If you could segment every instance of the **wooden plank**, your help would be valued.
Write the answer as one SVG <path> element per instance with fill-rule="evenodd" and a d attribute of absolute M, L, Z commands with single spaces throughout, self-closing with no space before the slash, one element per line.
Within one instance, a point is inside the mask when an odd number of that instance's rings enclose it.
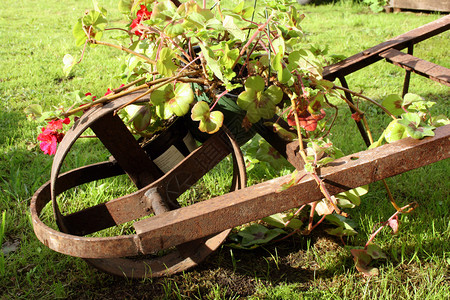
<path fill-rule="evenodd" d="M 225 229 L 230 228 L 305 204 L 313 201 L 320 200 L 323 196 L 312 177 L 306 176 L 297 184 L 286 190 L 281 190 L 282 185 L 291 179 L 291 175 L 287 175 L 231 193 L 230 193 L 133 223 L 143 254 L 165 249 L 219 232 Z M 417 168 L 450 157 L 450 125 L 436 129 L 435 137 L 418 140 L 408 138 L 373 149 L 353 154 L 335 161 L 328 167 L 321 169 L 320 175 L 326 183 L 331 195 L 353 188 L 367 184 Z M 305 174 L 299 173 L 298 178 Z"/>
<path fill-rule="evenodd" d="M 405 49 L 408 45 L 415 44 L 450 29 L 450 14 L 439 19 L 403 34 L 350 57 L 342 61 L 324 68 L 323 77 L 328 80 L 333 81 L 340 75 L 345 76 L 382 59 L 379 55 L 380 53 L 392 48 L 399 50 Z"/>
<path fill-rule="evenodd" d="M 440 83 L 450 86 L 450 69 L 418 58 L 406 53 L 394 49 L 390 49 L 380 53 L 380 56 L 384 58 L 388 61 L 407 70 L 429 78 Z"/>
<path fill-rule="evenodd" d="M 391 0 L 390 2 L 390 6 L 394 8 L 400 8 L 420 10 L 437 11 L 449 12 L 450 10 L 450 1 L 448 0 Z"/>

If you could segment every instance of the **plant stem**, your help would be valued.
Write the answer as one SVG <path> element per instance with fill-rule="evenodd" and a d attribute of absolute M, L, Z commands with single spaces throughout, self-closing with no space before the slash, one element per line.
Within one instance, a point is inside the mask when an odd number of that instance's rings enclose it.
<path fill-rule="evenodd" d="M 142 94 L 133 99 L 119 107 L 116 111 L 116 112 L 133 103 L 147 95 L 159 88 L 164 86 L 169 83 L 174 81 L 183 76 L 184 76 L 184 74 L 180 74 L 169 78 L 163 78 L 166 79 L 162 82 L 158 84 L 154 85 Z"/>
<path fill-rule="evenodd" d="M 415 209 L 417 206 L 418 205 L 417 202 L 412 202 L 396 211 L 386 222 L 383 222 L 381 226 L 373 233 L 372 233 L 367 242 L 364 248 L 366 250 L 368 246 L 373 240 L 376 236 L 389 222 L 390 221 L 397 217 L 396 216 L 404 211 L 409 207 L 411 208 L 407 211 L 408 213 Z"/>
<path fill-rule="evenodd" d="M 366 129 L 370 143 L 371 144 L 375 143 L 374 142 L 368 123 L 367 119 L 365 116 L 364 112 L 360 111 L 358 107 L 348 100 L 345 96 L 341 95 L 341 98 L 345 101 L 346 101 L 348 105 L 354 109 L 358 114 L 362 115 L 362 119 L 364 123 L 364 126 Z M 382 179 L 383 184 L 388 194 L 389 199 L 391 203 L 396 210 L 400 212 L 407 213 L 401 209 L 396 203 L 394 198 L 385 179 Z"/>
<path fill-rule="evenodd" d="M 392 205 L 397 211 L 397 212 L 404 213 L 409 213 L 410 211 L 411 210 L 405 211 L 397 205 L 397 204 L 393 196 L 387 183 L 385 179 L 382 180 L 382 181 L 385 188 L 388 194 L 388 199 L 389 197 L 390 202 Z"/>
<path fill-rule="evenodd" d="M 293 109 L 294 116 L 296 124 L 299 144 L 300 149 L 299 150 L 301 156 L 305 164 L 307 164 L 308 163 L 306 155 L 304 151 L 302 136 L 300 128 L 300 124 L 297 112 L 297 107 L 294 99 L 291 98 L 291 105 Z M 325 197 L 333 206 L 333 207 L 338 214 L 344 214 L 341 211 L 333 201 L 326 187 L 315 171 L 314 171 L 310 173 L 313 177 L 318 185 L 322 193 Z"/>
<path fill-rule="evenodd" d="M 64 117 L 67 117 L 81 111 L 87 110 L 88 109 L 95 105 L 104 103 L 118 98 L 125 95 L 129 94 L 129 93 L 148 88 L 147 84 L 143 84 L 131 90 L 124 91 L 117 94 L 115 94 L 104 96 L 92 102 L 74 109 L 68 111 L 64 113 L 63 114 Z"/>
<path fill-rule="evenodd" d="M 341 98 L 342 99 L 353 109 L 360 115 L 362 116 L 362 118 L 367 134 L 369 138 L 370 144 L 373 144 L 373 138 L 364 112 L 359 109 L 355 104 L 350 101 L 343 95 L 339 94 Z"/>
<path fill-rule="evenodd" d="M 143 77 L 142 78 L 135 80 L 119 88 L 113 90 L 113 91 L 115 94 L 127 89 L 132 86 L 146 79 L 147 78 Z"/>
<path fill-rule="evenodd" d="M 379 107 L 387 114 L 392 118 L 395 120 L 398 119 L 384 107 L 374 100 L 371 99 L 366 96 L 365 96 L 360 93 L 355 92 L 349 89 L 339 86 L 334 85 L 333 88 L 333 89 L 337 89 L 342 90 L 346 92 L 350 93 L 356 96 L 366 100 Z"/>
<path fill-rule="evenodd" d="M 243 47 L 240 52 L 231 69 L 235 69 L 234 68 L 237 64 L 239 60 L 244 54 L 253 41 L 258 35 L 261 31 L 264 31 L 264 29 L 271 20 L 272 18 L 272 16 L 270 16 L 264 24 L 258 26 L 258 28 L 255 32 Z"/>
<path fill-rule="evenodd" d="M 138 57 L 143 59 L 151 64 L 155 65 L 157 63 L 146 56 L 140 53 L 134 51 L 128 48 L 110 43 L 102 41 L 94 40 L 95 39 L 90 39 L 89 42 L 93 44 L 103 45 L 118 49 L 123 51 L 134 55 Z"/>
<path fill-rule="evenodd" d="M 210 111 L 212 111 L 220 99 L 222 97 L 228 93 L 230 91 L 226 90 L 225 91 L 221 93 L 221 94 L 217 96 L 215 101 L 213 105 L 211 106 Z"/>

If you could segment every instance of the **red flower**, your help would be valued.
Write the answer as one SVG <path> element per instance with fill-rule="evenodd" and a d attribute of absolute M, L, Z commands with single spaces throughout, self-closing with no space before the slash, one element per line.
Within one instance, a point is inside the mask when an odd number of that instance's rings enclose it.
<path fill-rule="evenodd" d="M 145 5 L 141 5 L 140 10 L 137 11 L 137 18 L 146 20 L 150 18 L 151 14 L 152 13 L 148 11 L 146 6 Z"/>
<path fill-rule="evenodd" d="M 137 16 L 132 22 L 130 26 L 130 27 L 134 33 L 138 36 L 142 36 L 143 32 L 137 28 L 135 28 L 139 26 L 137 25 L 140 25 L 141 21 L 150 19 L 151 14 L 152 13 L 148 11 L 146 6 L 142 4 L 140 10 L 137 11 Z"/>
<path fill-rule="evenodd" d="M 46 154 L 50 155 L 54 155 L 56 153 L 57 141 L 57 137 L 53 135 L 50 134 L 46 135 L 42 133 L 38 136 L 37 140 L 41 141 L 40 145 L 40 149 Z"/>
<path fill-rule="evenodd" d="M 114 91 L 109 88 L 108 88 L 106 93 L 103 95 L 105 96 L 110 94 L 114 92 Z M 120 88 L 126 85 L 122 84 L 118 87 Z"/>
<path fill-rule="evenodd" d="M 113 91 L 109 88 L 108 88 L 106 93 L 103 95 L 105 96 L 112 93 Z"/>
<path fill-rule="evenodd" d="M 91 96 L 92 97 L 92 101 L 95 101 L 96 100 L 96 96 L 92 96 L 92 93 L 89 92 L 85 94 L 86 97 Z"/>
<path fill-rule="evenodd" d="M 317 122 L 325 117 L 326 113 L 322 108 L 319 114 L 311 114 L 309 111 L 305 110 L 298 115 L 300 128 L 301 127 L 308 131 L 313 131 L 315 130 L 317 126 Z M 295 121 L 295 117 L 293 113 L 293 111 L 290 111 L 287 118 L 288 123 L 291 127 L 296 125 Z"/>
<path fill-rule="evenodd" d="M 64 120 L 60 119 L 48 122 L 47 126 L 42 128 L 42 133 L 38 135 L 37 140 L 41 141 L 40 148 L 45 154 L 52 155 L 56 153 L 56 149 L 57 145 L 62 139 L 64 137 L 64 133 L 60 132 L 62 130 L 63 124 L 70 124 L 70 118 L 65 118 Z"/>

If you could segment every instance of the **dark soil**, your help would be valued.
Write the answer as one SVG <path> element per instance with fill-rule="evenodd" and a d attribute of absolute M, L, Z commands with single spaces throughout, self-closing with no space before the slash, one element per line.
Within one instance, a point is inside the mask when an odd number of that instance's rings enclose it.
<path fill-rule="evenodd" d="M 352 259 L 346 254 L 339 240 L 319 230 L 315 230 L 309 237 L 295 236 L 280 242 L 268 245 L 252 250 L 233 249 L 225 245 L 195 268 L 184 273 L 169 277 L 143 280 L 132 280 L 104 275 L 105 281 L 93 283 L 91 287 L 84 284 L 79 287 L 79 291 L 72 294 L 71 299 L 176 299 L 182 298 L 193 299 L 214 298 L 213 291 L 219 287 L 221 297 L 226 298 L 236 297 L 245 298 L 249 296 L 265 296 L 256 294 L 258 286 L 274 286 L 284 283 L 295 283 L 300 292 L 329 280 L 338 272 L 342 272 L 342 265 L 352 266 Z M 340 254 L 340 260 L 332 259 L 339 262 L 337 266 L 326 262 L 327 255 L 335 256 Z"/>

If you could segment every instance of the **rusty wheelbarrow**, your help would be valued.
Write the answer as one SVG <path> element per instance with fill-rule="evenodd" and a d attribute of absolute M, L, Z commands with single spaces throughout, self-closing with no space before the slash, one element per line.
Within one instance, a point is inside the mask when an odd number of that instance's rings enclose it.
<path fill-rule="evenodd" d="M 245 187 L 246 177 L 242 154 L 233 134 L 225 128 L 212 136 L 198 148 L 189 153 L 186 145 L 168 144 L 166 151 L 173 146 L 182 154 L 179 163 L 163 171 L 155 162 L 152 147 L 139 144 L 114 111 L 137 95 L 132 94 L 87 111 L 67 133 L 57 150 L 51 172 L 51 179 L 35 192 L 31 202 L 31 212 L 34 231 L 40 241 L 50 248 L 61 253 L 82 258 L 100 270 L 116 275 L 139 278 L 168 275 L 185 270 L 198 264 L 223 243 L 231 228 L 323 198 L 322 194 L 313 179 L 306 176 L 296 185 L 286 190 L 280 190 L 281 185 L 291 179 L 290 174 L 249 187 Z M 328 166 L 321 169 L 320 174 L 332 195 L 439 161 L 450 157 L 450 124 L 436 129 L 435 136 L 419 140 L 408 138 L 373 149 L 353 154 L 336 160 Z M 71 214 L 63 215 L 58 206 L 57 195 L 82 184 L 126 173 L 138 189 L 133 193 Z M 327 69 L 323 77 L 332 80 L 339 77 L 346 86 L 344 76 L 379 59 L 392 57 L 389 49 L 411 48 L 413 43 L 422 40 L 417 35 L 429 37 L 449 28 L 449 18 L 442 18 L 441 23 L 433 22 L 410 38 L 396 38 L 371 49 L 377 50 L 365 54 L 361 53 Z M 233 157 L 233 167 L 232 188 L 230 193 L 184 207 L 179 206 L 177 198 L 230 153 Z M 111 160 L 82 167 L 60 174 L 61 165 L 75 142 L 88 127 L 92 129 L 112 155 Z M 262 125 L 255 129 L 296 168 L 302 170 L 298 152 L 298 142 L 287 143 Z M 93 237 L 87 235 L 133 220 L 134 234 L 107 237 Z M 42 211 L 49 201 L 53 206 L 53 210 L 59 230 L 53 229 L 43 222 L 40 217 Z M 400 167 L 391 168 L 394 163 Z"/>

